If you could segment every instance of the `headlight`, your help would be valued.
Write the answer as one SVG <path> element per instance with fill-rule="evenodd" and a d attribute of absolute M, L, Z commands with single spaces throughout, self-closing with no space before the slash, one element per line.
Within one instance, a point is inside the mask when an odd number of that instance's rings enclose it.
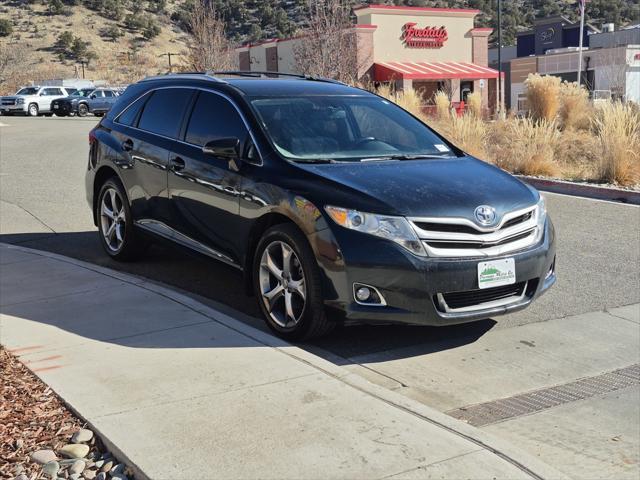
<path fill-rule="evenodd" d="M 547 215 L 546 206 L 544 197 L 540 194 L 540 199 L 536 207 L 536 212 L 535 210 L 537 228 L 536 237 L 536 242 L 540 241 L 544 235 L 546 219 Z"/>
<path fill-rule="evenodd" d="M 390 240 L 397 243 L 414 254 L 420 256 L 427 256 L 426 252 L 416 234 L 409 223 L 404 217 L 388 216 L 362 212 L 331 206 L 326 206 L 325 209 L 334 222 L 343 227 Z"/>
<path fill-rule="evenodd" d="M 16 104 L 24 104 L 25 102 L 24 98 L 19 98 L 16 100 Z"/>

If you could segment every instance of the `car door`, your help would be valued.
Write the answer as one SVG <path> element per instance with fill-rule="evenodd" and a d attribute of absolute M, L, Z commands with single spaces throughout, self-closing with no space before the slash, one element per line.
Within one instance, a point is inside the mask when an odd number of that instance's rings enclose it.
<path fill-rule="evenodd" d="M 104 96 L 104 90 L 94 90 L 89 97 L 88 102 L 89 110 L 92 112 L 96 110 L 100 110 L 101 103 L 103 102 Z"/>
<path fill-rule="evenodd" d="M 40 112 L 49 112 L 51 108 L 51 102 L 56 98 L 61 97 L 61 88 L 48 87 L 42 89 L 38 98 L 38 107 Z"/>
<path fill-rule="evenodd" d="M 115 101 L 116 99 L 116 95 L 114 91 L 110 90 L 105 90 L 104 93 L 104 98 L 101 107 L 101 109 L 105 111 L 105 112 L 109 110 Z"/>
<path fill-rule="evenodd" d="M 169 152 L 173 149 L 173 144 L 180 133 L 185 113 L 190 104 L 193 90 L 171 88 L 156 90 L 145 95 L 123 111 L 114 121 L 120 125 L 111 132 L 123 149 L 121 154 L 126 160 L 126 167 L 120 170 L 128 193 L 133 219 L 156 233 L 162 233 L 168 221 L 167 194 L 167 177 Z"/>
<path fill-rule="evenodd" d="M 222 94 L 211 91 L 199 91 L 190 115 L 185 125 L 184 142 L 176 144 L 176 149 L 170 153 L 168 183 L 171 218 L 171 226 L 183 235 L 197 243 L 212 248 L 223 257 L 213 254 L 219 259 L 233 263 L 239 258 L 239 197 L 241 190 L 241 170 L 236 163 L 204 153 L 202 147 L 211 140 L 234 137 L 240 140 L 241 151 L 245 147 L 249 135 L 243 119 L 231 101 Z"/>

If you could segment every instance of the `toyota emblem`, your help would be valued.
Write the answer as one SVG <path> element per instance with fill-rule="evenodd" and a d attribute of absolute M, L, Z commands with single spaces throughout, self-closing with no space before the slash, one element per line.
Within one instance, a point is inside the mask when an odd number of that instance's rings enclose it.
<path fill-rule="evenodd" d="M 494 224 L 496 217 L 496 212 L 494 208 L 490 206 L 486 205 L 480 205 L 475 210 L 474 215 L 478 223 L 482 225 L 488 226 Z"/>

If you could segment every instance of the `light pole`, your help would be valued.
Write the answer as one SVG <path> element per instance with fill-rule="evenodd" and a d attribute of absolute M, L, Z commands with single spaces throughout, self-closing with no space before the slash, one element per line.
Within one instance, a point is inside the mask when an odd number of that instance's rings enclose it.
<path fill-rule="evenodd" d="M 169 73 L 172 73 L 172 63 L 171 59 L 172 55 L 179 55 L 178 53 L 169 52 L 165 53 L 158 56 L 166 56 L 168 57 Z"/>
<path fill-rule="evenodd" d="M 579 36 L 580 34 L 579 43 L 578 70 L 577 75 L 577 82 L 578 88 L 580 88 L 581 82 L 582 65 L 583 53 L 583 44 L 584 28 L 585 6 L 585 0 L 580 0 L 580 11 L 581 15 L 580 20 L 580 25 Z"/>
<path fill-rule="evenodd" d="M 498 43 L 498 68 L 497 91 L 497 103 L 498 107 L 497 109 L 499 114 L 503 113 L 502 112 L 502 73 L 501 54 L 502 42 L 501 19 L 501 0 L 497 0 L 497 10 L 498 8 L 497 17 Z"/>

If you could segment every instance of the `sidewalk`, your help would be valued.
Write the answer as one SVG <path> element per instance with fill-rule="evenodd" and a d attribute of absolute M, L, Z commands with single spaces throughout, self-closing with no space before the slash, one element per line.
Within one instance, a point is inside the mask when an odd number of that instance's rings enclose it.
<path fill-rule="evenodd" d="M 286 478 L 564 478 L 561 474 L 502 440 L 386 389 L 374 385 L 348 371 L 175 292 L 137 278 L 56 255 L 0 244 L 0 341 L 59 394 L 99 434 L 113 453 L 135 468 L 137 479 Z"/>

